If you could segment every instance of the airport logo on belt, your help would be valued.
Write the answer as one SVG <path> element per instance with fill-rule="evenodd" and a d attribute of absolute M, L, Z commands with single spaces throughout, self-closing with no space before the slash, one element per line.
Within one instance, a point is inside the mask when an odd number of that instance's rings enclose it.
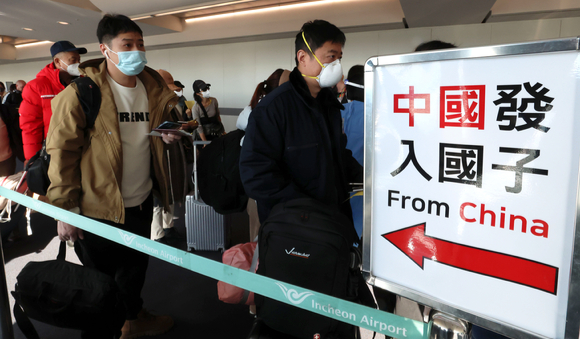
<path fill-rule="evenodd" d="M 137 237 L 134 235 L 130 235 L 124 232 L 119 230 L 120 231 L 118 231 L 126 245 L 129 246 L 130 246 L 135 239 Z"/>
<path fill-rule="evenodd" d="M 308 292 L 298 293 L 297 291 L 293 289 L 289 289 L 285 286 L 282 284 L 277 282 L 276 284 L 280 287 L 285 296 L 292 304 L 297 305 L 301 304 L 305 299 L 312 295 L 314 294 L 310 292 Z"/>

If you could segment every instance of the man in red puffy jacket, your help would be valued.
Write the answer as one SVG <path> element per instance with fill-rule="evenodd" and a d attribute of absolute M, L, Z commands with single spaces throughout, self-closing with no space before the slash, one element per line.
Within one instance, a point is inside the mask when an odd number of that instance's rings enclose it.
<path fill-rule="evenodd" d="M 88 53 L 86 48 L 78 48 L 69 41 L 58 41 L 52 45 L 50 49 L 53 61 L 40 71 L 35 78 L 28 83 L 24 89 L 22 96 L 23 100 L 19 109 L 23 143 L 25 157 L 27 161 L 39 151 L 42 147 L 42 143 L 46 137 L 48 131 L 50 120 L 52 115 L 51 104 L 52 99 L 66 87 L 74 77 L 80 76 L 78 68 L 80 61 L 80 54 Z"/>

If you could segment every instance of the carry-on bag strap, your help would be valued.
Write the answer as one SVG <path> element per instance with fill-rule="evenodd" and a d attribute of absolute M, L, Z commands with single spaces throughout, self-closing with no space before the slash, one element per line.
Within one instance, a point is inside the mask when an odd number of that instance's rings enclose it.
<path fill-rule="evenodd" d="M 59 251 L 57 255 L 57 260 L 66 260 L 66 254 L 67 250 L 66 245 L 67 242 L 63 241 L 62 240 L 59 246 Z M 88 255 L 83 255 L 81 260 L 83 264 L 83 266 L 88 267 L 94 268 L 95 267 L 93 263 L 93 262 Z M 82 242 L 80 245 L 82 249 Z"/>
<path fill-rule="evenodd" d="M 194 189 L 194 194 L 195 200 L 199 199 L 198 187 L 197 166 L 197 153 L 196 146 L 199 145 L 205 145 L 211 143 L 211 141 L 194 141 L 193 143 L 194 147 L 193 151 L 194 159 L 193 173 Z"/>
<path fill-rule="evenodd" d="M 257 264 L 259 256 L 259 244 L 257 244 L 253 255 L 251 266 L 249 270 L 250 273 L 255 273 L 255 271 Z M 250 292 L 250 291 L 246 289 L 243 293 L 242 297 L 239 303 L 241 304 L 245 304 L 248 299 Z"/>
<path fill-rule="evenodd" d="M 209 118 L 207 114 L 207 112 L 203 104 L 199 104 L 199 106 L 200 106 L 205 118 L 207 119 Z"/>
<path fill-rule="evenodd" d="M 93 127 L 99 112 L 101 104 L 101 93 L 100 89 L 93 80 L 89 77 L 79 77 L 72 81 L 77 85 L 79 103 L 80 103 L 86 118 L 86 129 L 89 129 Z"/>
<path fill-rule="evenodd" d="M 40 339 L 40 338 L 34 326 L 28 317 L 22 309 L 17 300 L 15 303 L 13 309 L 14 316 L 19 328 L 27 339 Z"/>
<path fill-rule="evenodd" d="M 79 255 L 79 257 L 84 267 L 95 268 L 95 266 L 89 255 L 87 255 L 82 242 L 78 242 L 80 243 L 76 245 L 79 245 L 82 253 L 82 259 Z M 57 260 L 66 260 L 66 250 L 67 252 L 66 243 L 68 242 L 62 241 L 61 242 L 59 246 L 59 251 L 57 256 Z"/>
<path fill-rule="evenodd" d="M 193 167 L 194 173 L 193 177 L 194 181 L 194 197 L 196 201 L 199 199 L 198 186 L 197 167 L 197 147 L 194 146 L 198 146 L 197 145 L 195 141 L 193 150 L 194 154 L 194 165 Z"/>
<path fill-rule="evenodd" d="M 57 260 L 66 260 L 66 243 L 65 241 L 61 241 L 59 247 L 59 251 L 57 256 Z"/>

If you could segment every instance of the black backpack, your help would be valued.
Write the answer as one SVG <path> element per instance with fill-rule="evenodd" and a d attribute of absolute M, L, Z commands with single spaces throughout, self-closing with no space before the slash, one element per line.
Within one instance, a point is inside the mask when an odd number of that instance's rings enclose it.
<path fill-rule="evenodd" d="M 360 271 L 362 261 L 360 252 L 353 244 L 359 242 L 351 220 L 338 211 L 338 207 L 329 206 L 310 198 L 300 198 L 276 205 L 267 219 L 261 227 L 259 233 L 259 265 L 256 273 L 278 280 L 336 297 L 374 307 L 376 305 Z M 255 297 L 259 318 L 270 328 L 298 338 L 313 338 L 315 334 L 319 334 L 321 339 L 352 339 L 357 337 L 357 330 L 355 326 L 298 308 L 257 294 Z M 306 296 L 306 303 L 310 302 Z"/>
<path fill-rule="evenodd" d="M 246 208 L 248 199 L 242 184 L 239 171 L 239 159 L 241 150 L 240 141 L 246 132 L 240 130 L 235 130 L 225 135 L 215 139 L 200 151 L 198 162 L 198 186 L 200 195 L 203 201 L 208 205 L 213 207 L 215 211 L 221 214 L 226 214 L 240 212 Z"/>
<path fill-rule="evenodd" d="M 5 104 L 13 106 L 19 107 L 22 101 L 23 101 L 22 92 L 18 91 L 13 91 L 15 92 L 11 92 L 6 99 L 6 100 Z"/>
<path fill-rule="evenodd" d="M 50 162 L 50 156 L 46 151 L 46 140 L 42 144 L 42 149 L 35 154 L 29 161 L 26 168 L 27 174 L 27 183 L 30 190 L 35 193 L 42 195 L 46 195 L 51 182 L 48 176 L 48 170 Z M 86 128 L 87 130 L 93 127 L 99 111 L 101 103 L 101 93 L 99 88 L 90 77 L 79 77 L 72 81 L 77 85 L 78 92 L 77 94 L 79 101 L 86 116 Z"/>

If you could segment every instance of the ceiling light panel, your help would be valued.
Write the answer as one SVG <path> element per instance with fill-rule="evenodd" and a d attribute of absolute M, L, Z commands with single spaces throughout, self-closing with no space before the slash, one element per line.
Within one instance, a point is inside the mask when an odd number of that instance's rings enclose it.
<path fill-rule="evenodd" d="M 52 43 L 52 41 L 42 41 L 38 42 L 28 43 L 23 44 L 15 45 L 16 48 L 28 47 L 33 46 L 44 44 Z"/>
<path fill-rule="evenodd" d="M 346 2 L 355 0 L 317 0 L 315 1 L 281 4 L 256 8 L 252 8 L 233 11 L 220 12 L 213 14 L 205 15 L 186 19 L 185 22 L 189 23 L 201 20 L 205 20 L 225 17 L 237 15 L 252 14 L 271 11 L 290 9 L 321 5 L 326 5 L 331 3 Z"/>
<path fill-rule="evenodd" d="M 228 6 L 257 2 L 265 2 L 258 0 L 236 0 L 238 1 L 233 1 L 221 3 L 210 5 L 201 5 L 197 7 L 175 10 L 176 11 L 165 12 L 154 15 L 157 16 L 163 16 L 167 15 L 184 13 L 188 12 L 204 10 L 211 9 L 215 9 L 222 8 Z"/>
<path fill-rule="evenodd" d="M 128 1 L 112 0 L 91 0 L 92 5 L 93 4 L 103 12 L 108 13 L 121 13 L 130 17 L 137 17 L 145 15 L 151 15 L 171 11 L 184 10 L 203 5 L 230 2 L 234 0 L 149 0 Z"/>

